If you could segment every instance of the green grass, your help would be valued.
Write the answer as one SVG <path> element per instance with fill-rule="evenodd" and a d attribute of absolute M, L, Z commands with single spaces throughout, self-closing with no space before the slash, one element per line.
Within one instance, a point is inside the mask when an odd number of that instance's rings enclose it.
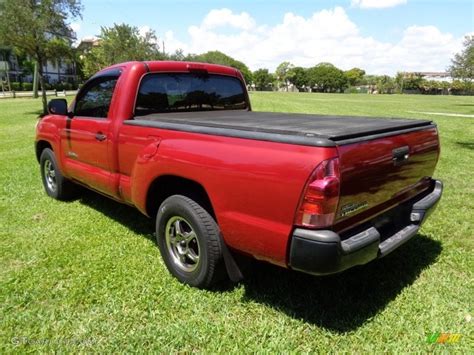
<path fill-rule="evenodd" d="M 442 145 L 442 153 L 435 176 L 445 182 L 445 193 L 438 208 L 416 238 L 386 258 L 338 275 L 318 278 L 264 264 L 255 265 L 249 278 L 235 286 L 225 285 L 215 291 L 202 291 L 179 284 L 167 272 L 152 238 L 153 222 L 131 208 L 118 204 L 91 192 L 85 192 L 81 198 L 69 203 L 59 202 L 47 197 L 43 191 L 33 149 L 35 118 L 40 107 L 40 101 L 30 99 L 0 100 L 0 347 L 0 353 L 35 351 L 87 351 L 102 352 L 129 351 L 232 352 L 269 351 L 324 352 L 328 351 L 451 352 L 466 353 L 473 348 L 473 321 L 467 322 L 466 317 L 473 314 L 474 158 L 474 118 L 432 116 L 408 111 L 423 111 L 474 114 L 473 97 L 383 96 L 311 94 L 251 93 L 254 110 L 263 110 L 333 114 L 418 117 L 434 119 L 438 123 Z M 432 332 L 462 333 L 458 344 L 428 344 L 425 337 Z"/>

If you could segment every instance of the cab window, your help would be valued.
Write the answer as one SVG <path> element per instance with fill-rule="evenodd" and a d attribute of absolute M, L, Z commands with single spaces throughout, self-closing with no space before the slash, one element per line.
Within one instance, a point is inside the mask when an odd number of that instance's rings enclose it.
<path fill-rule="evenodd" d="M 74 115 L 78 116 L 100 118 L 107 118 L 112 97 L 118 78 L 118 77 L 105 76 L 94 79 L 85 86 L 78 96 L 75 106 Z"/>
<path fill-rule="evenodd" d="M 243 110 L 248 108 L 247 98 L 243 84 L 238 78 L 224 75 L 196 73 L 153 73 L 146 75 L 142 80 L 138 92 L 135 110 L 135 116 L 140 116 L 157 113 L 164 113 L 219 110 Z"/>

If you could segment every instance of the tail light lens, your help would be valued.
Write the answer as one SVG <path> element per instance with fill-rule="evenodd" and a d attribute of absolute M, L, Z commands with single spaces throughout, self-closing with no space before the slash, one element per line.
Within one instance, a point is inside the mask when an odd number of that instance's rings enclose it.
<path fill-rule="evenodd" d="M 338 204 L 340 183 L 339 176 L 339 158 L 327 160 L 320 163 L 313 172 L 305 187 L 295 218 L 295 225 L 313 228 L 327 227 L 333 224 Z"/>

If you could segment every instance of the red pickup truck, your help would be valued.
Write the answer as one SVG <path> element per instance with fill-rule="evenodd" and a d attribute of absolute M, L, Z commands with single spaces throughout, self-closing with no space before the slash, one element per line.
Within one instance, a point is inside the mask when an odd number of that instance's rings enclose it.
<path fill-rule="evenodd" d="M 161 254 L 169 271 L 182 282 L 199 287 L 208 287 L 227 274 L 233 281 L 241 276 L 237 255 L 241 254 L 288 268 L 317 275 L 330 274 L 385 256 L 414 236 L 442 195 L 442 183 L 431 178 L 439 156 L 439 142 L 436 124 L 427 120 L 387 119 L 253 112 L 242 76 L 236 69 L 217 65 L 182 62 L 153 61 L 118 64 L 97 73 L 80 90 L 69 108 L 65 99 L 54 99 L 49 104 L 49 114 L 38 121 L 36 139 L 36 153 L 45 190 L 51 197 L 62 200 L 72 197 L 78 184 L 135 207 L 148 216 L 156 219 L 156 237 Z"/>

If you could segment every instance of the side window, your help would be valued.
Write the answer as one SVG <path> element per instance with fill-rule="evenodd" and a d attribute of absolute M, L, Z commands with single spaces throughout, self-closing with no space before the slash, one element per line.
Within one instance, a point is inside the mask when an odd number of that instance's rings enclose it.
<path fill-rule="evenodd" d="M 87 86 L 80 94 L 76 101 L 74 113 L 75 116 L 95 117 L 100 118 L 107 118 L 110 104 L 116 83 L 118 79 L 117 77 L 103 77 L 97 79 L 89 84 Z"/>

